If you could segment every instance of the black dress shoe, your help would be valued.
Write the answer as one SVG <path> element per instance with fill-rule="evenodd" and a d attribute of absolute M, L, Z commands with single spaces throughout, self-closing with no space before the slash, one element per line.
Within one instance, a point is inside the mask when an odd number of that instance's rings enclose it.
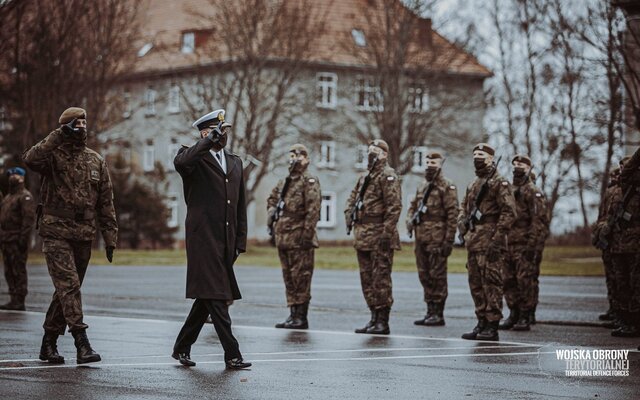
<path fill-rule="evenodd" d="M 186 366 L 191 367 L 196 365 L 196 363 L 190 359 L 190 355 L 187 353 L 181 353 L 173 352 L 172 357 L 173 358 L 179 361 L 182 365 Z"/>
<path fill-rule="evenodd" d="M 227 370 L 228 369 L 241 369 L 248 368 L 252 366 L 252 363 L 246 362 L 241 358 L 232 358 L 234 359 L 226 360 L 225 362 Z"/>

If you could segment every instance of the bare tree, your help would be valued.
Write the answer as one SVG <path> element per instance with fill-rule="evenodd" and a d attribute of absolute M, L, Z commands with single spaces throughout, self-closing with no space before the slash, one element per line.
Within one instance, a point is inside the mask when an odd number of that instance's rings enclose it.
<path fill-rule="evenodd" d="M 192 118 L 197 118 L 205 108 L 226 107 L 227 118 L 234 122 L 234 132 L 230 145 L 231 149 L 245 159 L 245 180 L 247 184 L 247 203 L 253 202 L 255 190 L 271 168 L 274 157 L 282 155 L 275 149 L 284 137 L 297 135 L 290 127 L 292 120 L 303 112 L 299 107 L 300 96 L 295 87 L 312 54 L 314 44 L 323 33 L 325 17 L 311 0 L 294 1 L 276 0 L 240 0 L 232 2 L 221 0 L 209 0 L 211 7 L 215 12 L 215 24 L 211 24 L 212 14 L 192 10 L 193 15 L 201 19 L 204 31 L 215 32 L 217 40 L 206 42 L 198 52 L 197 56 L 208 61 L 208 65 L 198 69 L 194 76 L 182 84 L 183 97 Z"/>

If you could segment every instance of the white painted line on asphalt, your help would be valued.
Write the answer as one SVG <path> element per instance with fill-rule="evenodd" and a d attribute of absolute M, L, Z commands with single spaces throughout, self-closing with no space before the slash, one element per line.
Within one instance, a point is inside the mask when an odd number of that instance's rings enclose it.
<path fill-rule="evenodd" d="M 506 353 L 468 354 L 452 354 L 430 355 L 392 356 L 341 358 L 316 358 L 282 359 L 247 360 L 253 363 L 286 362 L 309 362 L 332 361 L 364 361 L 387 360 L 420 359 L 443 358 L 474 357 L 500 357 L 523 356 L 536 356 L 544 354 L 555 354 L 555 351 L 547 352 L 528 352 Z M 155 366 L 174 365 L 179 366 L 180 364 L 176 362 L 170 363 L 126 363 L 122 364 L 116 363 L 106 364 L 108 363 L 97 363 L 89 365 L 52 365 L 30 366 L 0 368 L 0 372 L 5 371 L 66 368 L 83 368 L 106 367 L 134 367 Z M 219 361 L 197 361 L 198 364 L 222 364 L 225 362 L 221 360 Z"/>
<path fill-rule="evenodd" d="M 269 355 L 284 355 L 307 354 L 353 353 L 358 353 L 408 351 L 438 351 L 461 350 L 507 349 L 517 348 L 513 346 L 484 346 L 480 347 L 468 346 L 463 347 L 431 347 L 423 348 L 419 347 L 403 348 L 382 348 L 360 349 L 312 350 L 273 352 L 242 352 L 246 356 Z M 109 360 L 141 359 L 152 358 L 166 358 L 167 354 L 162 355 L 150 355 L 130 356 L 116 357 L 110 356 Z M 39 362 L 39 359 L 18 359 L 16 360 L 0 360 L 0 368 L 2 363 L 29 362 Z M 192 358 L 205 357 L 222 357 L 224 353 L 210 353 L 206 354 L 192 354 Z M 517 347 L 519 350 L 523 347 L 541 347 L 536 345 Z"/>
<path fill-rule="evenodd" d="M 272 327 L 257 326 L 237 325 L 234 324 L 231 328 L 259 330 L 264 330 L 282 332 L 299 332 L 323 334 L 355 336 L 360 337 L 377 337 L 395 339 L 428 340 L 435 341 L 449 341 L 469 343 L 492 343 L 504 345 L 523 346 L 523 347 L 536 346 L 543 347 L 545 344 L 507 341 L 471 341 L 460 338 L 440 338 L 404 335 L 379 335 L 357 334 L 353 332 L 343 331 L 311 330 L 310 329 L 302 330 L 289 329 L 285 330 L 279 329 Z M 164 323 L 181 324 L 181 322 L 166 320 L 110 316 L 94 315 L 87 315 L 87 318 L 107 319 L 125 321 L 136 321 L 158 323 Z M 34 311 L 23 311 L 19 312 L 37 315 L 44 315 L 47 313 Z"/>

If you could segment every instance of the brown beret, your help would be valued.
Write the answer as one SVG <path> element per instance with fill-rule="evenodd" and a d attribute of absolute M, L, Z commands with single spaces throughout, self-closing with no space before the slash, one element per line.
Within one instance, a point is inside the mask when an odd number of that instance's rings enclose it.
<path fill-rule="evenodd" d="M 620 175 L 621 171 L 621 168 L 619 167 L 614 167 L 610 172 L 610 176 L 613 176 Z"/>
<path fill-rule="evenodd" d="M 473 149 L 474 153 L 476 151 L 482 151 L 487 153 L 493 156 L 494 154 L 495 156 L 495 151 L 489 144 L 485 143 L 478 143 Z"/>
<path fill-rule="evenodd" d="M 526 155 L 522 154 L 517 154 L 512 160 L 512 164 L 517 161 L 518 162 L 524 163 L 528 165 L 528 166 L 532 166 L 532 163 L 530 158 Z"/>
<path fill-rule="evenodd" d="M 428 159 L 441 159 L 443 158 L 441 154 L 437 152 L 431 152 L 426 155 L 427 160 Z"/>
<path fill-rule="evenodd" d="M 296 154 L 301 153 L 307 156 L 308 156 L 308 151 L 306 147 L 302 144 L 295 144 L 290 147 L 289 152 L 296 153 Z"/>
<path fill-rule="evenodd" d="M 623 165 L 631 159 L 631 157 L 632 156 L 628 155 L 624 157 L 620 160 L 619 165 Z"/>
<path fill-rule="evenodd" d="M 61 115 L 59 119 L 59 124 L 66 124 L 76 118 L 86 119 L 86 112 L 84 109 L 77 107 L 70 107 L 65 110 Z"/>
<path fill-rule="evenodd" d="M 378 147 L 388 153 L 389 151 L 389 147 L 386 141 L 385 141 L 381 139 L 376 139 L 372 141 L 368 144 L 370 145 Z"/>

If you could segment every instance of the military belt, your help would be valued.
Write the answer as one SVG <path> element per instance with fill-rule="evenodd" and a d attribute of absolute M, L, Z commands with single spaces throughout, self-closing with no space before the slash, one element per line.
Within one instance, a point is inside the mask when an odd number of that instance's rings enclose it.
<path fill-rule="evenodd" d="M 518 228 L 526 228 L 530 226 L 531 226 L 531 220 L 519 220 L 515 222 L 514 226 Z"/>
<path fill-rule="evenodd" d="M 70 219 L 79 222 L 95 219 L 95 213 L 93 210 L 87 209 L 79 211 L 73 210 L 63 209 L 59 209 L 44 207 L 43 212 L 44 215 L 50 215 L 62 218 Z"/>
<path fill-rule="evenodd" d="M 421 221 L 438 222 L 445 222 L 447 221 L 446 217 L 440 216 L 430 215 L 426 215 L 421 217 Z"/>
<path fill-rule="evenodd" d="M 299 220 L 304 220 L 306 217 L 306 213 L 296 213 L 288 211 L 283 211 L 282 216 L 283 217 L 292 218 L 290 219 Z"/>
<path fill-rule="evenodd" d="M 499 220 L 499 216 L 497 215 L 492 215 L 488 216 L 484 215 L 479 221 L 474 224 L 478 225 L 482 225 L 488 223 L 497 223 Z"/>
<path fill-rule="evenodd" d="M 363 215 L 358 222 L 365 224 L 368 223 L 383 223 L 384 221 L 384 216 L 382 215 Z"/>

